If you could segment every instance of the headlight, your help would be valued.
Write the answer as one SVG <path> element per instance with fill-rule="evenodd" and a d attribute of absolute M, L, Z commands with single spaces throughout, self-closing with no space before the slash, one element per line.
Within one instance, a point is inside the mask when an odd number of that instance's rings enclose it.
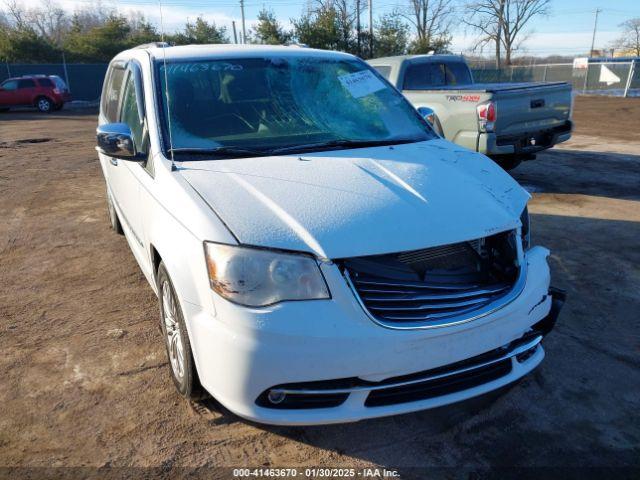
<path fill-rule="evenodd" d="M 528 209 L 526 206 L 522 213 L 520 218 L 522 225 L 521 230 L 522 246 L 525 251 L 530 247 L 530 219 Z"/>
<path fill-rule="evenodd" d="M 205 253 L 211 288 L 224 298 L 243 305 L 256 307 L 269 305 L 288 300 L 329 299 L 330 293 L 316 261 L 312 256 L 304 254 L 291 254 L 262 249 L 234 246 L 205 242 Z"/>

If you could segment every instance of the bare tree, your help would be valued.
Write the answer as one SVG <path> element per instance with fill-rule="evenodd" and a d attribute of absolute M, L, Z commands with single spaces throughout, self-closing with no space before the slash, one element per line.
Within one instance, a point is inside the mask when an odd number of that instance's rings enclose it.
<path fill-rule="evenodd" d="M 18 4 L 16 0 L 11 0 L 6 2 L 6 17 L 11 25 L 18 29 L 24 29 L 27 25 L 27 20 L 26 18 L 27 14 L 26 10 L 22 5 Z"/>
<path fill-rule="evenodd" d="M 549 11 L 550 0 L 473 0 L 466 3 L 465 8 L 465 16 L 463 20 L 466 25 L 480 34 L 475 47 L 482 47 L 490 43 L 494 43 L 496 47 L 496 63 L 499 69 L 501 58 L 501 48 L 504 48 L 505 64 L 511 65 L 512 55 L 526 38 L 523 31 L 531 19 L 540 15 L 547 15 Z"/>
<path fill-rule="evenodd" d="M 615 43 L 615 47 L 624 51 L 625 52 L 629 52 L 634 56 L 640 56 L 640 18 L 634 18 L 626 21 L 619 25 L 623 30 L 623 35 Z"/>
<path fill-rule="evenodd" d="M 408 7 L 398 12 L 413 26 L 416 36 L 416 44 L 420 45 L 427 49 L 431 46 L 440 45 L 449 41 L 442 41 L 449 37 L 449 33 L 452 23 L 454 9 L 452 0 L 408 0 Z"/>
<path fill-rule="evenodd" d="M 44 0 L 42 7 L 31 9 L 27 11 L 26 17 L 29 23 L 42 37 L 46 38 L 53 44 L 57 46 L 61 46 L 63 37 L 68 30 L 70 25 L 70 20 L 65 11 L 58 5 L 50 0 Z"/>

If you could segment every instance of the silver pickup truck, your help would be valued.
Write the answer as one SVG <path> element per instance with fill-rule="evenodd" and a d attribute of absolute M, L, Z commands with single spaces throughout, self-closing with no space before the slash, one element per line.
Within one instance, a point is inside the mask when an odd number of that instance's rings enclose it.
<path fill-rule="evenodd" d="M 431 124 L 440 135 L 457 144 L 489 156 L 506 169 L 514 168 L 523 160 L 534 159 L 536 153 L 569 139 L 572 131 L 571 110 L 572 100 L 571 85 L 563 82 L 543 83 L 532 83 L 484 84 L 474 83 L 471 71 L 461 56 L 453 55 L 417 55 L 387 57 L 369 60 L 370 64 L 382 75 L 400 90 Z"/>

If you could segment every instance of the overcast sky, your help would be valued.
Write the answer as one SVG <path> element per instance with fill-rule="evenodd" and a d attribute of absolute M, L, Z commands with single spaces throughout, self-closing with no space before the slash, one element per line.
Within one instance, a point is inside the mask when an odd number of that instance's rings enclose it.
<path fill-rule="evenodd" d="M 552 0 L 551 16 L 535 18 L 529 27 L 529 36 L 523 47 L 523 53 L 535 55 L 564 54 L 570 55 L 588 52 L 590 46 L 596 8 L 603 9 L 599 16 L 596 40 L 596 48 L 606 47 L 619 36 L 619 24 L 627 19 L 640 16 L 640 0 Z M 162 1 L 165 31 L 171 32 L 183 26 L 187 19 L 193 20 L 200 15 L 221 25 L 228 26 L 231 32 L 231 22 L 235 19 L 239 29 L 241 16 L 239 0 L 106 0 L 102 4 L 116 6 L 122 11 L 141 11 L 149 20 L 160 25 L 159 2 Z M 307 0 L 245 0 L 245 14 L 248 28 L 253 23 L 260 9 L 265 6 L 273 10 L 278 19 L 287 26 L 290 18 L 299 16 L 307 4 Z M 451 48 L 453 52 L 466 52 L 474 44 L 474 32 L 466 32 L 462 26 L 453 31 L 453 40 Z M 395 7 L 404 5 L 408 2 L 401 0 L 373 0 L 374 16 L 390 11 Z M 95 0 L 61 0 L 57 3 L 70 10 L 89 5 L 95 5 Z M 39 6 L 43 3 L 38 0 L 19 0 L 20 3 L 30 6 Z M 363 22 L 369 17 L 365 12 Z"/>

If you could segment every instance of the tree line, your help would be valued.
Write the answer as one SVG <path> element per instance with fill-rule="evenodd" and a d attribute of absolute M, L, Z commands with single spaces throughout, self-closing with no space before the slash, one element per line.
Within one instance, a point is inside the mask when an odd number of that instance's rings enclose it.
<path fill-rule="evenodd" d="M 249 29 L 245 43 L 274 44 L 300 43 L 315 48 L 344 51 L 368 58 L 372 56 L 372 46 L 376 56 L 412 53 L 443 52 L 451 43 L 452 6 L 453 0 L 407 0 L 407 8 L 399 8 L 374 20 L 373 40 L 361 20 L 366 2 L 358 0 L 313 0 L 299 17 L 290 19 L 291 28 L 285 28 L 272 11 L 266 8 L 261 11 L 253 28 Z M 0 59 L 10 62 L 31 63 L 59 62 L 63 53 L 67 62 L 91 63 L 108 61 L 119 52 L 140 44 L 160 41 L 162 37 L 157 27 L 140 13 L 126 15 L 113 8 L 108 8 L 99 3 L 70 12 L 66 11 L 52 0 L 45 0 L 40 8 L 27 8 L 12 0 L 0 12 Z M 193 21 L 189 21 L 177 32 L 165 33 L 164 40 L 175 45 L 212 43 L 231 43 L 237 40 L 227 27 L 218 25 L 200 16 Z"/>
<path fill-rule="evenodd" d="M 486 48 L 495 52 L 496 67 L 514 63 L 513 55 L 527 38 L 527 28 L 533 18 L 550 14 L 551 0 L 400 0 L 394 9 L 379 16 L 373 22 L 373 37 L 363 17 L 368 17 L 365 0 L 309 0 L 309 4 L 297 18 L 290 18 L 286 27 L 268 7 L 261 10 L 254 25 L 247 32 L 246 43 L 267 44 L 301 43 L 314 48 L 344 51 L 366 58 L 412 53 L 447 52 L 451 44 L 453 28 L 463 28 L 476 34 L 476 50 L 481 52 Z M 98 2 L 71 12 L 65 10 L 52 0 L 44 0 L 40 8 L 26 8 L 15 0 L 10 0 L 0 11 L 0 60 L 18 63 L 60 63 L 63 54 L 67 62 L 91 63 L 108 61 L 119 52 L 137 45 L 161 40 L 159 29 L 140 13 L 123 14 Z M 200 16 L 177 31 L 164 34 L 164 40 L 174 45 L 213 43 L 231 43 L 242 39 L 235 38 L 235 33 Z M 624 24 L 628 49 L 638 46 L 639 20 L 635 19 Z"/>

